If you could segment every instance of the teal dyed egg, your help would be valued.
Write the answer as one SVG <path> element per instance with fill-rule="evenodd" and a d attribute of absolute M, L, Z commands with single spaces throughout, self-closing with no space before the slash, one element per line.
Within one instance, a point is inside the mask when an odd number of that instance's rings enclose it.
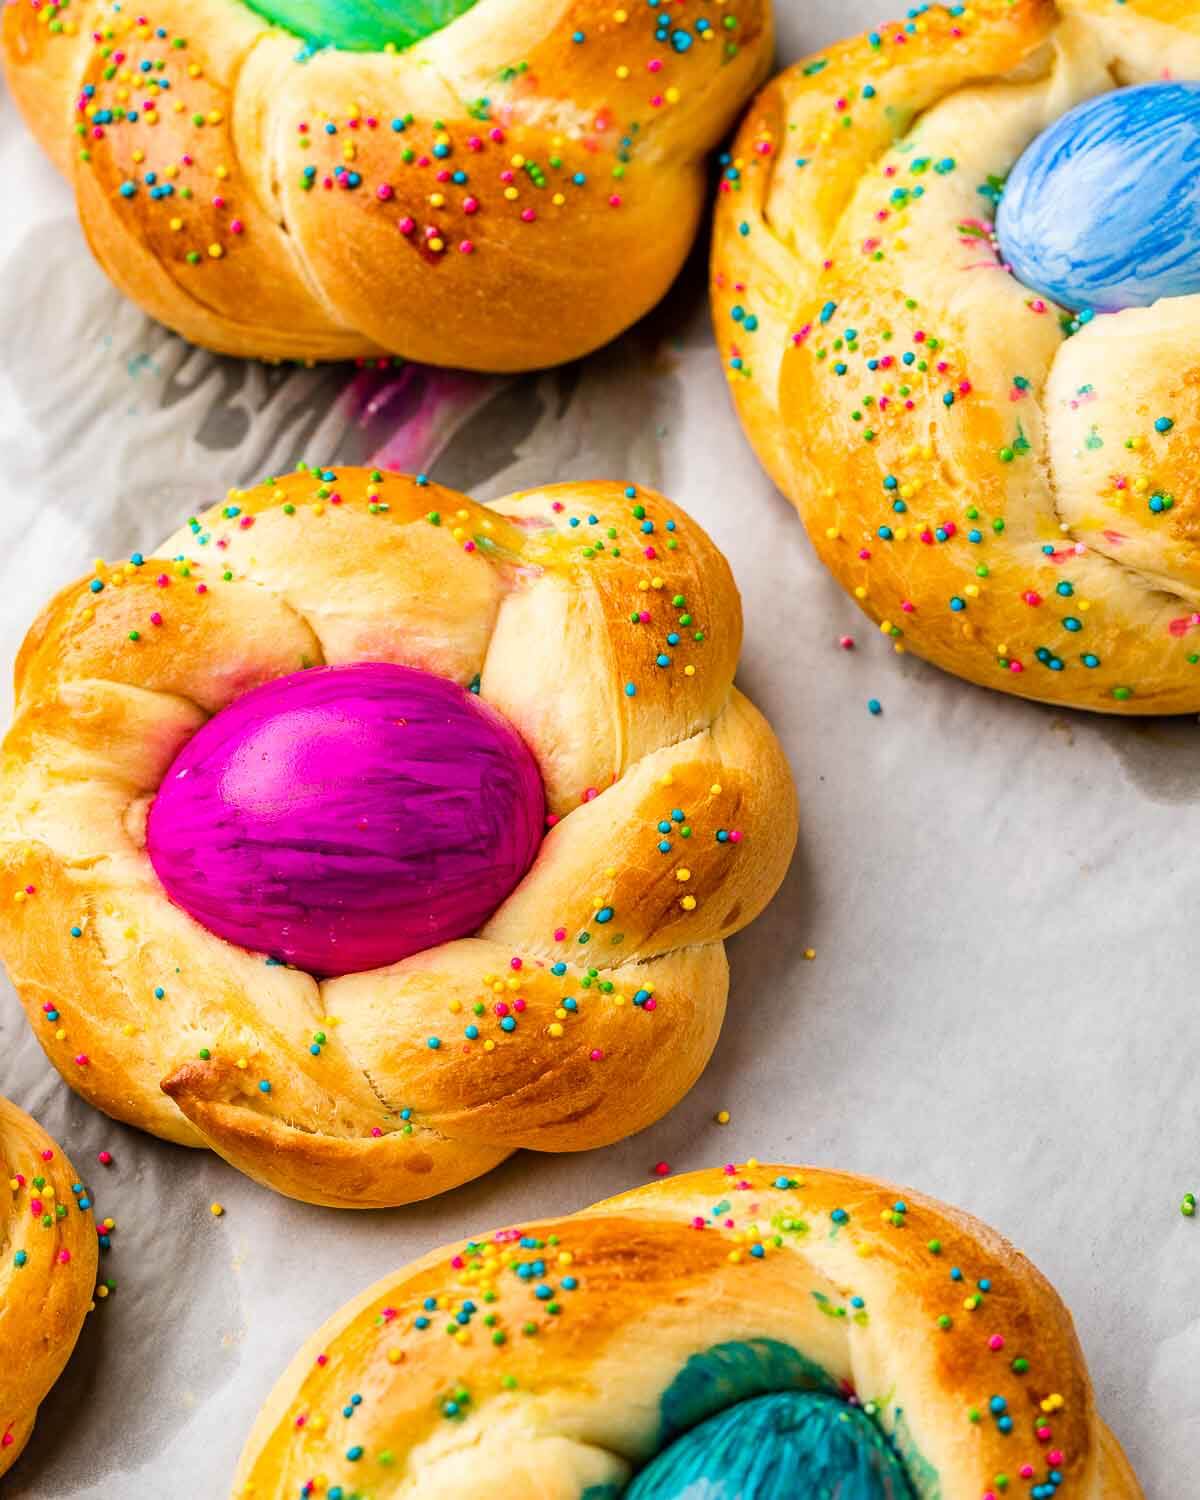
<path fill-rule="evenodd" d="M 627 1490 L 623 1500 L 914 1500 L 904 1467 L 882 1430 L 859 1408 L 830 1395 L 798 1390 L 759 1397 L 732 1406 L 675 1440 L 644 1468 Z"/>

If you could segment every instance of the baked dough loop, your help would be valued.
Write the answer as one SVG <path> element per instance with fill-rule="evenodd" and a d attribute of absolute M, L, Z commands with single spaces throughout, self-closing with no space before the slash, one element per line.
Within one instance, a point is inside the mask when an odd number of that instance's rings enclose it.
<path fill-rule="evenodd" d="M 234 1500 L 350 1500 L 471 1500 L 490 1492 L 551 1500 L 673 1500 L 702 1495 L 720 1500 L 837 1494 L 859 1500 L 1140 1500 L 1142 1492 L 1117 1442 L 1098 1415 L 1086 1366 L 1068 1311 L 1041 1273 L 999 1235 L 957 1209 L 858 1176 L 753 1162 L 656 1182 L 575 1215 L 484 1235 L 435 1253 L 376 1284 L 333 1317 L 301 1350 L 270 1396 L 247 1442 L 234 1484 Z"/>
<path fill-rule="evenodd" d="M 741 643 L 740 600 L 725 558 L 684 512 L 653 491 L 610 483 L 554 485 L 483 506 L 423 479 L 340 467 L 306 470 L 230 496 L 166 541 L 158 557 L 105 565 L 59 594 L 30 631 L 16 664 L 16 718 L 4 744 L 0 804 L 0 951 L 43 1046 L 68 1083 L 102 1111 L 178 1143 L 210 1146 L 257 1180 L 305 1201 L 364 1208 L 425 1198 L 485 1172 L 519 1147 L 565 1152 L 614 1142 L 658 1119 L 686 1093 L 707 1063 L 722 1023 L 729 981 L 723 941 L 759 914 L 782 880 L 796 840 L 796 794 L 781 747 L 763 718 L 732 685 Z M 397 664 L 477 691 L 523 738 L 539 768 L 550 827 L 526 876 L 475 935 L 444 943 L 385 967 L 323 980 L 222 940 L 170 902 L 146 851 L 147 808 L 184 744 L 247 690 L 301 669 L 361 662 Z"/>
<path fill-rule="evenodd" d="M 1157 714 L 1200 710 L 1200 576 L 1195 468 L 1200 444 L 1200 296 L 1176 296 L 1116 313 L 1054 306 L 1008 273 L 995 246 L 995 216 L 1006 178 L 1031 145 L 1081 102 L 1160 79 L 1167 58 L 1173 79 L 1200 79 L 1200 21 L 1195 7 L 1172 0 L 1014 0 L 983 0 L 966 8 L 930 7 L 792 68 L 771 82 L 747 114 L 722 185 L 713 255 L 715 327 L 743 426 L 771 475 L 798 508 L 821 560 L 893 643 L 969 680 L 1039 700 L 1110 713 Z M 1172 215 L 1182 204 L 1151 141 L 1110 132 L 1108 166 L 1094 175 L 1095 259 L 1131 264 L 1130 233 L 1153 238 L 1155 192 L 1166 189 Z M 1078 212 L 1079 181 L 1058 176 L 1062 213 Z"/>
<path fill-rule="evenodd" d="M 612 339 L 662 298 L 693 243 L 706 195 L 706 158 L 769 70 L 773 46 L 770 0 L 696 0 L 661 8 L 639 0 L 458 0 L 430 5 L 394 0 L 157 0 L 145 9 L 108 0 L 15 0 L 3 7 L 3 49 L 9 86 L 33 132 L 74 187 L 83 230 L 104 271 L 143 310 L 194 342 L 224 353 L 273 359 L 332 359 L 385 355 L 496 372 L 544 367 L 583 355 Z"/>
<path fill-rule="evenodd" d="M 39 1407 L 67 1363 L 92 1302 L 98 1259 L 97 1231 L 90 1204 L 73 1167 L 54 1140 L 27 1114 L 0 1096 L 0 1173 L 5 1184 L 0 1221 L 0 1477 L 15 1463 L 31 1436 Z"/>

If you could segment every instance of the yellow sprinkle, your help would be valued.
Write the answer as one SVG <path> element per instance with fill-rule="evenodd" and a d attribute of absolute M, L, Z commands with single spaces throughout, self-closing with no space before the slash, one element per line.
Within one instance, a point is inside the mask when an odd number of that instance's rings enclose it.
<path fill-rule="evenodd" d="M 691 876 L 691 871 L 686 868 L 681 868 L 676 871 L 676 879 L 681 882 L 686 882 L 690 880 Z"/>
<path fill-rule="evenodd" d="M 683 909 L 688 911 L 695 910 L 697 903 L 695 897 L 689 895 L 682 898 L 680 904 Z"/>
<path fill-rule="evenodd" d="M 224 1215 L 225 1209 L 221 1203 L 214 1201 L 210 1206 L 210 1213 L 215 1217 L 220 1217 Z"/>
<path fill-rule="evenodd" d="M 235 1066 L 241 1070 L 245 1070 L 248 1066 L 248 1062 L 246 1058 L 242 1057 L 236 1060 Z"/>
<path fill-rule="evenodd" d="M 803 958 L 812 961 L 816 956 L 816 950 L 810 947 L 803 950 Z"/>
<path fill-rule="evenodd" d="M 665 91 L 664 96 L 667 102 L 673 104 L 678 102 L 680 97 L 680 92 L 678 88 L 674 86 L 670 86 Z"/>
<path fill-rule="evenodd" d="M 828 540 L 833 540 L 839 539 L 840 535 L 839 527 L 831 526 L 826 529 L 825 534 Z"/>
<path fill-rule="evenodd" d="M 717 1112 L 714 1118 L 715 1123 L 722 1126 L 726 1125 L 730 1122 L 731 1116 L 729 1111 L 724 1109 Z"/>
<path fill-rule="evenodd" d="M 209 244 L 208 253 L 211 258 L 216 259 L 222 258 L 225 252 L 223 246 L 217 243 Z"/>
<path fill-rule="evenodd" d="M 389 1363 L 395 1365 L 401 1363 L 404 1356 L 399 1349 L 392 1347 L 387 1352 L 387 1358 Z"/>
<path fill-rule="evenodd" d="M 710 788 L 710 795 L 720 795 L 723 789 L 720 783 L 713 783 Z"/>
<path fill-rule="evenodd" d="M 561 1038 L 563 1034 L 564 1030 L 563 1026 L 557 1022 L 549 1024 L 548 1031 L 549 1035 L 553 1038 Z"/>
<path fill-rule="evenodd" d="M 491 1052 L 495 1050 L 495 1042 L 488 1038 L 484 1043 L 484 1048 L 485 1052 Z"/>
<path fill-rule="evenodd" d="M 684 676 L 691 677 L 696 675 L 696 667 L 690 664 L 684 667 Z"/>

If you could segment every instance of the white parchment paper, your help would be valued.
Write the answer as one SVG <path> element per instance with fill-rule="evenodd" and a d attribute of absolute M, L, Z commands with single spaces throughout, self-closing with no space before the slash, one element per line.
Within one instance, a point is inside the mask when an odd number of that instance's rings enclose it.
<path fill-rule="evenodd" d="M 797 519 L 758 469 L 733 417 L 707 323 L 702 257 L 648 323 L 582 366 L 513 383 L 431 372 L 274 371 L 193 351 L 123 302 L 94 267 L 75 222 L 69 194 L 31 144 L 8 98 L 0 106 L 0 328 L 0 660 L 6 675 L 27 624 L 50 593 L 103 557 L 150 549 L 194 508 L 299 458 L 382 459 L 489 497 L 546 480 L 619 476 L 664 489 L 690 508 L 728 553 L 743 589 L 748 622 L 741 681 L 782 733 L 799 783 L 803 823 L 797 863 L 771 911 L 733 944 L 729 1021 L 712 1066 L 691 1096 L 655 1128 L 615 1149 L 577 1157 L 517 1156 L 489 1177 L 423 1207 L 357 1216 L 298 1205 L 261 1190 L 213 1157 L 168 1146 L 108 1121 L 73 1096 L 46 1063 L 6 983 L 0 991 L 0 1087 L 60 1138 L 117 1228 L 105 1268 L 118 1288 L 90 1319 L 69 1371 L 46 1403 L 31 1447 L 2 1488 L 14 1500 L 120 1496 L 125 1500 L 221 1500 L 252 1418 L 301 1338 L 367 1283 L 434 1245 L 498 1224 L 573 1208 L 640 1182 L 659 1159 L 681 1170 L 752 1155 L 870 1172 L 931 1192 L 989 1219 L 1032 1254 L 1073 1306 L 1102 1405 L 1156 1500 L 1200 1495 L 1200 1221 L 1180 1218 L 1181 1192 L 1200 1187 L 1200 1119 L 1196 838 L 1200 829 L 1200 747 L 1193 722 L 1119 723 L 1041 709 L 974 689 L 889 650 L 815 563 Z M 882 17 L 880 0 L 780 0 L 783 60 Z"/>

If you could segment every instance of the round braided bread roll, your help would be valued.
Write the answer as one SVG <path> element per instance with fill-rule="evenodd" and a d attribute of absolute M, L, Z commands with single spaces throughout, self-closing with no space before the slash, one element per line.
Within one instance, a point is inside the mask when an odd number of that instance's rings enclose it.
<path fill-rule="evenodd" d="M 91 1306 L 97 1268 L 98 1242 L 93 1215 L 70 1161 L 34 1119 L 0 1096 L 0 1171 L 8 1186 L 0 1221 L 0 1477 L 15 1463 L 32 1434 L 38 1408 L 65 1367 Z"/>
<path fill-rule="evenodd" d="M 732 683 L 741 644 L 740 600 L 725 559 L 694 521 L 657 493 L 611 483 L 565 484 L 512 496 L 488 508 L 422 479 L 342 468 L 307 470 L 230 496 L 165 543 L 157 560 L 136 556 L 62 590 L 30 631 L 16 665 L 17 717 L 4 743 L 0 806 L 0 951 L 42 1045 L 70 1085 L 103 1111 L 178 1143 L 210 1146 L 259 1181 L 307 1201 L 365 1208 L 435 1195 L 489 1169 L 519 1147 L 562 1152 L 614 1142 L 656 1120 L 691 1087 L 709 1058 L 722 1022 L 729 980 L 723 940 L 753 919 L 777 890 L 798 830 L 794 785 L 776 736 Z M 479 692 L 532 750 L 552 826 L 525 877 L 474 932 L 381 967 L 322 979 L 234 945 L 172 903 L 147 852 L 147 810 L 182 746 L 246 691 L 306 667 L 391 662 Z"/>
<path fill-rule="evenodd" d="M 1101 300 L 1058 305 L 1011 273 L 1003 258 L 1005 213 L 1026 211 L 1036 227 L 1035 258 L 1052 259 L 1062 238 L 1097 264 L 1067 267 L 1069 274 L 1125 266 L 1135 277 L 1168 245 L 1177 284 L 1200 291 L 1200 233 L 1188 219 L 1177 243 L 1168 238 L 1191 202 L 1196 121 L 1148 132 L 1120 120 L 1143 85 L 1164 78 L 1200 80 L 1200 20 L 1195 6 L 1176 0 L 980 0 L 968 7 L 929 7 L 791 68 L 769 84 L 745 118 L 722 189 L 713 254 L 715 323 L 738 413 L 765 467 L 799 509 L 819 558 L 893 643 L 967 679 L 1034 699 L 1107 712 L 1154 715 L 1200 709 L 1200 582 L 1192 476 L 1200 432 L 1194 389 L 1200 377 L 1200 296 L 1151 293 L 1135 305 Z M 1042 181 L 1040 202 L 1006 205 L 1004 183 L 1028 149 L 1045 164 L 1048 131 L 1087 100 L 1116 125 L 1098 151 L 1079 125 Z M 1178 179 L 1164 162 L 1181 150 Z"/>
<path fill-rule="evenodd" d="M 1113 1435 L 1096 1413 L 1091 1382 L 1069 1313 L 1043 1275 L 999 1235 L 961 1211 L 860 1177 L 752 1162 L 654 1183 L 572 1216 L 489 1234 L 433 1254 L 378 1283 L 337 1313 L 300 1351 L 264 1406 L 241 1458 L 234 1500 L 351 1500 L 475 1500 L 484 1492 L 540 1500 L 777 1500 L 836 1495 L 845 1500 L 993 1500 L 1016 1494 L 1035 1500 L 1140 1500 L 1142 1492 Z"/>
<path fill-rule="evenodd" d="M 769 0 L 696 0 L 687 11 L 595 0 L 156 0 L 146 9 L 104 0 L 11 0 L 3 9 L 3 48 L 9 85 L 34 133 L 75 189 L 81 222 L 96 257 L 118 287 L 153 316 L 193 341 L 225 353 L 268 358 L 330 359 L 388 353 L 439 364 L 502 372 L 550 365 L 582 355 L 614 337 L 661 299 L 692 245 L 705 198 L 705 159 L 769 69 L 773 43 Z"/>

